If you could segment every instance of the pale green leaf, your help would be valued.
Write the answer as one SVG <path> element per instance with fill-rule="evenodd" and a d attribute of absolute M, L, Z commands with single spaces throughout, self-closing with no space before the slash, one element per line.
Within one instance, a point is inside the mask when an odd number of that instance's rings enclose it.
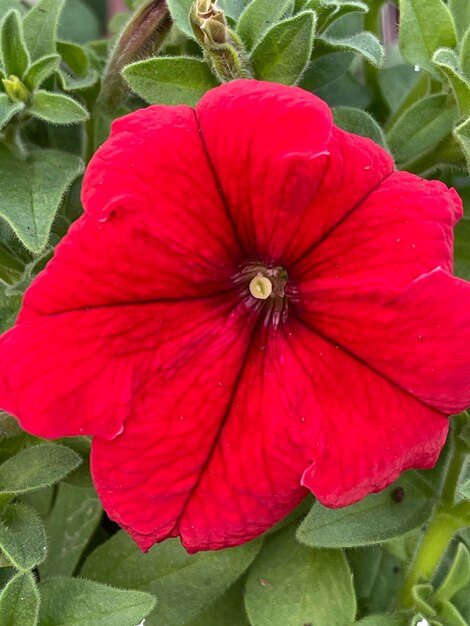
<path fill-rule="evenodd" d="M 37 513 L 32 509 L 24 504 L 13 504 L 6 507 L 0 515 L 0 548 L 14 567 L 24 571 L 31 569 L 44 561 L 47 551 L 47 540 L 44 526 Z"/>
<path fill-rule="evenodd" d="M 460 64 L 463 73 L 468 82 L 470 79 L 470 25 L 465 33 L 461 44 L 460 55 Z M 468 5 L 470 8 L 470 1 Z"/>
<path fill-rule="evenodd" d="M 461 117 L 470 115 L 470 85 L 459 69 L 459 61 L 455 52 L 449 49 L 439 49 L 434 54 L 432 58 L 432 63 L 439 68 L 447 79 L 454 93 Z"/>
<path fill-rule="evenodd" d="M 245 595 L 245 603 L 251 626 L 302 626 L 307 623 L 313 626 L 343 626 L 354 621 L 356 606 L 351 574 L 344 554 L 338 550 L 312 550 L 296 542 L 291 527 L 271 539 L 264 548 L 249 571 Z"/>
<path fill-rule="evenodd" d="M 195 38 L 190 24 L 189 17 L 194 0 L 167 0 L 167 4 L 171 15 L 176 26 L 186 35 L 191 38 Z"/>
<path fill-rule="evenodd" d="M 240 17 L 237 26 L 237 33 L 249 49 L 252 49 L 259 40 L 272 25 L 278 22 L 283 18 L 292 10 L 293 0 L 279 0 L 277 3 L 272 0 L 252 0 L 247 6 Z"/>
<path fill-rule="evenodd" d="M 113 588 L 102 584 L 79 578 L 53 578 L 40 583 L 41 604 L 40 609 L 40 624 L 46 626 L 131 626 L 139 624 L 152 609 L 156 602 L 154 597 L 146 592 Z"/>
<path fill-rule="evenodd" d="M 323 506 L 317 501 L 306 518 L 298 528 L 297 537 L 299 541 L 313 547 L 335 548 L 360 546 L 377 544 L 406 534 L 419 527 L 428 520 L 433 510 L 434 504 L 433 500 L 414 485 L 408 477 L 402 476 L 398 482 L 380 493 L 372 494 L 355 504 L 340 509 L 330 509 Z M 403 500 L 397 502 L 395 489 L 404 489 Z"/>
<path fill-rule="evenodd" d="M 313 59 L 311 60 L 300 81 L 299 86 L 308 91 L 313 92 L 331 83 L 345 74 L 354 58 L 354 54 L 349 51 L 342 51 L 323 54 L 319 56 L 315 54 Z M 316 42 L 315 47 L 317 52 L 318 46 Z"/>
<path fill-rule="evenodd" d="M 24 83 L 30 90 L 37 89 L 53 72 L 57 70 L 60 64 L 60 56 L 57 54 L 50 54 L 36 60 L 28 69 L 24 77 Z"/>
<path fill-rule="evenodd" d="M 312 11 L 302 12 L 271 27 L 253 50 L 251 60 L 256 77 L 263 80 L 271 81 L 287 85 L 293 85 L 299 80 L 310 59 L 315 31 L 316 17 Z"/>
<path fill-rule="evenodd" d="M 455 555 L 451 565 L 443 581 L 435 593 L 434 597 L 436 601 L 451 600 L 457 592 L 468 587 L 470 580 L 470 553 L 464 543 L 460 542 L 457 547 Z"/>
<path fill-rule="evenodd" d="M 454 128 L 453 133 L 454 136 L 458 142 L 465 156 L 467 162 L 467 166 L 470 171 L 470 118 Z"/>
<path fill-rule="evenodd" d="M 26 247 L 34 252 L 40 252 L 46 245 L 53 219 L 64 194 L 74 180 L 83 171 L 83 162 L 74 155 L 52 150 L 34 150 L 26 160 L 16 158 L 5 149 L 0 151 L 0 188 L 9 193 L 0 194 L 0 217 L 6 220 L 18 237 Z"/>
<path fill-rule="evenodd" d="M 470 4 L 469 0 L 449 0 L 449 7 L 454 21 L 455 27 L 459 36 L 462 37 L 466 31 L 470 26 Z"/>
<path fill-rule="evenodd" d="M 1 32 L 0 36 L 1 42 L 1 54 L 3 63 L 3 67 L 7 75 L 13 75 L 21 79 L 29 64 L 29 56 L 24 39 L 23 34 L 21 18 L 19 14 L 15 9 L 6 14 L 1 25 Z"/>
<path fill-rule="evenodd" d="M 385 148 L 387 147 L 384 135 L 380 126 L 371 115 L 361 109 L 345 107 L 337 107 L 333 109 L 334 120 L 335 124 L 344 130 L 365 137 L 372 139 L 376 143 Z"/>
<path fill-rule="evenodd" d="M 380 614 L 368 616 L 354 623 L 361 626 L 409 626 L 409 615 L 405 614 Z"/>
<path fill-rule="evenodd" d="M 32 60 L 34 61 L 46 55 L 52 54 L 56 52 L 56 39 L 58 23 L 62 12 L 65 0 L 39 0 L 26 15 L 23 22 L 25 39 Z"/>
<path fill-rule="evenodd" d="M 126 533 L 119 532 L 92 553 L 85 563 L 82 572 L 83 576 L 121 587 L 134 588 L 148 591 L 158 598 L 158 605 L 151 615 L 146 618 L 145 626 L 181 626 L 194 617 L 224 592 L 249 566 L 261 547 L 261 541 L 253 541 L 235 548 L 188 555 L 177 539 L 169 539 L 162 543 L 154 546 L 147 554 L 143 554 Z M 121 566 L 125 560 L 125 567 Z"/>
<path fill-rule="evenodd" d="M 170 105 L 185 104 L 193 107 L 207 90 L 211 89 L 219 84 L 204 61 L 195 58 L 183 57 L 157 57 L 141 61 L 139 61 L 127 66 L 123 71 L 123 75 L 132 90 L 149 103 L 154 104 L 166 104 Z"/>
<path fill-rule="evenodd" d="M 40 600 L 38 591 L 32 574 L 28 573 L 20 573 L 12 578 L 5 587 L 0 596 L 0 623 L 3 626 L 37 626 Z"/>
<path fill-rule="evenodd" d="M 97 495 L 94 489 L 75 486 L 62 482 L 58 487 L 52 510 L 45 522 L 47 532 L 49 539 L 49 552 L 46 560 L 40 567 L 41 578 L 62 575 L 68 576 L 73 574 L 82 554 L 98 525 L 102 515 L 102 509 Z"/>
<path fill-rule="evenodd" d="M 383 64 L 384 56 L 384 48 L 378 39 L 372 33 L 364 31 L 350 36 L 342 37 L 338 37 L 330 35 L 326 32 L 320 36 L 320 40 L 337 50 L 347 50 L 358 53 L 375 66 L 379 67 Z"/>
<path fill-rule="evenodd" d="M 43 444 L 24 449 L 0 465 L 0 494 L 17 494 L 35 490 L 52 484 L 59 481 L 79 465 L 81 459 L 75 452 L 63 446 L 50 444 Z"/>
<path fill-rule="evenodd" d="M 455 106 L 450 105 L 446 95 L 434 95 L 421 99 L 405 111 L 392 127 L 387 135 L 387 142 L 398 163 L 404 163 L 433 148 L 443 139 L 450 134 L 458 114 Z"/>
<path fill-rule="evenodd" d="M 73 124 L 83 122 L 87 120 L 89 115 L 86 109 L 78 102 L 72 98 L 62 94 L 41 90 L 36 91 L 32 102 L 28 107 L 28 112 L 35 117 L 53 124 Z"/>
<path fill-rule="evenodd" d="M 453 21 L 449 10 L 442 0 L 400 0 L 400 20 L 399 45 L 404 58 L 411 64 L 419 66 L 437 76 L 436 69 L 432 66 L 431 58 L 436 50 L 443 47 L 452 48 L 456 45 L 457 39 Z"/>
<path fill-rule="evenodd" d="M 25 105 L 21 102 L 17 102 L 11 103 L 7 95 L 3 93 L 0 93 L 0 129 L 2 129 L 10 120 L 14 115 L 23 109 Z"/>

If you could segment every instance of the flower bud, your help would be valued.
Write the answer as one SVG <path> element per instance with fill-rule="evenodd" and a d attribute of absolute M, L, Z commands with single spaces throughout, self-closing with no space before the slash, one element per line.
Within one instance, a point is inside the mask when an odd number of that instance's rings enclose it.
<path fill-rule="evenodd" d="M 17 102 L 27 103 L 30 97 L 30 92 L 17 76 L 11 75 L 6 79 L 1 79 L 6 93 L 11 103 Z"/>

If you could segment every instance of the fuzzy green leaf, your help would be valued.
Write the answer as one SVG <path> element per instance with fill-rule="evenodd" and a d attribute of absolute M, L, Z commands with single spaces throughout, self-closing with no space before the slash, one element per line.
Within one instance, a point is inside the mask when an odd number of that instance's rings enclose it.
<path fill-rule="evenodd" d="M 24 39 L 23 34 L 21 18 L 19 14 L 15 9 L 6 14 L 1 25 L 1 54 L 3 63 L 3 67 L 7 75 L 14 75 L 21 79 L 29 64 L 29 56 Z"/>
<path fill-rule="evenodd" d="M 193 619 L 184 623 L 184 626 L 250 626 L 244 606 L 244 581 L 243 580 L 230 587 L 228 591 L 218 598 L 207 608 L 203 610 Z"/>
<path fill-rule="evenodd" d="M 455 256 L 455 274 L 459 277 L 464 279 L 470 282 L 470 248 L 469 244 L 470 240 L 470 219 L 463 219 L 456 225 L 454 234 L 455 240 L 455 248 L 454 252 Z M 463 483 L 460 488 L 460 494 L 469 499 L 470 499 L 470 483 L 463 492 L 462 490 L 464 486 Z M 469 140 L 469 151 L 470 149 L 470 138 Z"/>
<path fill-rule="evenodd" d="M 470 26 L 470 2 L 467 0 L 449 0 L 449 8 L 451 12 L 458 35 L 462 37 L 466 31 Z"/>
<path fill-rule="evenodd" d="M 17 102 L 11 103 L 7 95 L 3 93 L 0 93 L 0 130 L 4 127 L 14 115 L 23 109 L 25 105 L 21 102 Z"/>
<path fill-rule="evenodd" d="M 65 66 L 60 69 L 58 73 L 62 86 L 65 91 L 78 91 L 87 89 L 93 85 L 98 81 L 99 76 L 97 71 L 91 67 L 90 59 L 85 48 L 71 42 L 57 41 L 57 49 L 61 56 Z"/>
<path fill-rule="evenodd" d="M 8 150 L 4 149 L 0 151 L 0 186 L 6 193 L 0 194 L 0 217 L 6 220 L 18 237 L 27 248 L 34 252 L 41 252 L 46 245 L 54 217 L 64 194 L 74 180 L 83 171 L 83 162 L 74 155 L 52 150 L 34 150 L 26 160 L 14 157 Z"/>
<path fill-rule="evenodd" d="M 317 501 L 297 531 L 297 539 L 308 546 L 329 548 L 354 547 L 377 544 L 404 535 L 421 526 L 429 517 L 433 511 L 434 503 L 432 499 L 417 488 L 409 478 L 402 476 L 398 482 L 380 493 L 370 495 L 354 505 L 338 509 L 329 509 L 323 506 Z M 396 489 L 404 489 L 403 501 L 396 501 Z"/>
<path fill-rule="evenodd" d="M 439 68 L 447 79 L 454 93 L 457 104 L 459 109 L 460 115 L 466 117 L 470 115 L 470 85 L 459 69 L 459 61 L 455 52 L 449 49 L 439 49 L 434 54 L 432 58 L 432 63 Z"/>
<path fill-rule="evenodd" d="M 470 580 L 470 553 L 464 543 L 460 542 L 457 547 L 455 556 L 444 580 L 435 593 L 434 597 L 436 601 L 451 600 L 457 592 L 467 587 Z"/>
<path fill-rule="evenodd" d="M 167 104 L 171 105 L 182 104 L 194 106 L 207 90 L 211 89 L 219 84 L 204 61 L 195 58 L 183 57 L 156 57 L 128 65 L 123 71 L 123 75 L 132 90 L 149 103 L 154 104 Z"/>
<path fill-rule="evenodd" d="M 26 571 L 31 569 L 44 561 L 47 550 L 47 539 L 44 525 L 35 511 L 24 504 L 13 504 L 6 507 L 0 516 L 0 548 L 15 568 Z"/>
<path fill-rule="evenodd" d="M 0 494 L 17 494 L 35 490 L 58 482 L 79 465 L 80 457 L 74 452 L 64 446 L 49 444 L 44 444 L 25 449 L 7 460 L 0 467 Z"/>
<path fill-rule="evenodd" d="M 188 555 L 177 539 L 169 539 L 162 543 L 154 546 L 147 554 L 143 554 L 125 532 L 119 532 L 92 553 L 85 563 L 82 572 L 83 576 L 121 587 L 142 589 L 154 594 L 158 599 L 158 605 L 151 615 L 146 618 L 145 626 L 181 626 L 194 617 L 212 602 L 238 578 L 251 563 L 261 547 L 261 541 L 253 541 L 235 548 Z M 125 560 L 125 568 L 121 565 Z"/>
<path fill-rule="evenodd" d="M 42 57 L 56 52 L 56 41 L 58 22 L 62 12 L 65 0 L 39 0 L 26 15 L 23 22 L 25 39 L 32 60 L 34 61 Z"/>
<path fill-rule="evenodd" d="M 349 624 L 354 620 L 356 606 L 351 574 L 345 556 L 341 551 L 313 550 L 301 545 L 295 541 L 291 527 L 271 539 L 264 548 L 249 571 L 246 588 L 245 603 L 250 622 L 254 626 L 297 626 L 307 624 L 314 626 Z"/>
<path fill-rule="evenodd" d="M 300 78 L 309 61 L 312 51 L 316 22 L 316 14 L 310 10 L 298 14 L 271 27 L 253 50 L 251 60 L 256 77 L 263 80 L 271 81 L 287 85 L 294 85 Z"/>
<path fill-rule="evenodd" d="M 384 134 L 380 126 L 369 113 L 359 109 L 344 107 L 336 107 L 333 110 L 335 124 L 346 131 L 371 139 L 382 147 L 387 148 Z"/>
<path fill-rule="evenodd" d="M 319 56 L 314 55 L 302 77 L 299 86 L 308 91 L 315 91 L 331 83 L 345 74 L 354 58 L 354 54 L 348 51 L 342 51 L 323 54 Z M 319 42 L 315 44 L 317 52 Z"/>
<path fill-rule="evenodd" d="M 148 593 L 140 591 L 118 589 L 80 578 L 55 578 L 46 580 L 40 584 L 41 601 L 40 612 L 40 625 L 49 626 L 129 626 L 137 624 L 152 610 L 156 601 L 154 597 Z"/>
<path fill-rule="evenodd" d="M 79 487 L 62 482 L 59 486 L 52 510 L 45 522 L 48 536 L 50 549 L 46 560 L 40 567 L 41 578 L 62 575 L 67 576 L 73 574 L 76 567 L 85 548 L 99 524 L 102 514 L 101 505 L 94 489 Z"/>
<path fill-rule="evenodd" d="M 466 31 L 463 38 L 461 45 L 460 56 L 460 64 L 463 73 L 468 82 L 470 79 L 470 26 Z M 470 8 L 470 1 L 468 5 Z"/>
<path fill-rule="evenodd" d="M 467 166 L 470 170 L 470 119 L 468 119 L 458 126 L 454 128 L 453 133 L 454 136 L 458 142 L 465 156 L 467 162 Z"/>
<path fill-rule="evenodd" d="M 431 59 L 435 51 L 439 48 L 453 48 L 457 41 L 453 20 L 449 10 L 442 0 L 400 0 L 400 21 L 399 44 L 404 58 L 410 63 L 421 67 L 434 75 L 438 75 L 432 64 Z"/>
<path fill-rule="evenodd" d="M 12 578 L 5 587 L 0 596 L 0 623 L 4 626 L 37 626 L 40 600 L 38 591 L 33 576 L 29 573 L 20 573 Z"/>
<path fill-rule="evenodd" d="M 191 38 L 195 38 L 190 24 L 189 17 L 194 0 L 167 0 L 167 4 L 171 15 L 176 26 L 187 36 Z"/>
<path fill-rule="evenodd" d="M 390 130 L 387 136 L 388 144 L 397 161 L 402 164 L 433 148 L 443 139 L 450 134 L 457 116 L 457 108 L 449 104 L 446 95 L 433 95 L 420 100 L 404 112 Z"/>
<path fill-rule="evenodd" d="M 50 54 L 52 55 L 47 55 L 36 60 L 28 69 L 24 76 L 24 83 L 30 90 L 37 89 L 53 72 L 57 70 L 60 64 L 60 56 L 57 54 Z"/>
<path fill-rule="evenodd" d="M 409 615 L 405 614 L 379 614 L 375 615 L 368 616 L 354 623 L 360 626 L 409 626 Z"/>
<path fill-rule="evenodd" d="M 237 33 L 249 49 L 252 49 L 270 27 L 285 17 L 292 10 L 293 4 L 293 0 L 281 0 L 277 2 L 270 0 L 252 0 L 247 6 L 240 17 L 237 26 Z"/>
<path fill-rule="evenodd" d="M 86 109 L 78 102 L 72 98 L 62 94 L 41 90 L 35 92 L 32 104 L 28 108 L 28 112 L 35 117 L 53 124 L 72 124 L 84 122 L 88 119 L 89 115 Z"/>
<path fill-rule="evenodd" d="M 377 67 L 381 67 L 384 59 L 384 49 L 382 45 L 375 35 L 366 31 L 344 37 L 338 37 L 329 35 L 327 31 L 321 35 L 320 40 L 337 50 L 347 50 L 358 53 L 366 59 L 372 64 Z"/>

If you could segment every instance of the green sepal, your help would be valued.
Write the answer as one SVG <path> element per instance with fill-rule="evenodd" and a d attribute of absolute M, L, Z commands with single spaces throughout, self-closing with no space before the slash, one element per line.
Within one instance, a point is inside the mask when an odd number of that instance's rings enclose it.
<path fill-rule="evenodd" d="M 7 506 L 0 514 L 0 549 L 14 567 L 22 571 L 28 571 L 43 562 L 47 553 L 47 540 L 45 528 L 37 513 L 32 509 L 24 504 L 15 503 Z"/>
<path fill-rule="evenodd" d="M 48 579 L 39 585 L 41 599 L 39 623 L 49 626 L 69 626 L 77 624 L 100 626 L 128 626 L 137 624 L 143 620 L 153 608 L 156 602 L 156 598 L 147 592 L 115 588 L 85 579 L 60 577 Z"/>
<path fill-rule="evenodd" d="M 0 93 L 0 130 L 10 121 L 12 117 L 22 110 L 26 107 L 22 101 L 11 102 L 9 97 L 5 94 Z"/>
<path fill-rule="evenodd" d="M 59 68 L 60 62 L 60 56 L 57 54 L 50 54 L 38 59 L 29 67 L 24 76 L 24 83 L 28 89 L 33 90 L 39 88 L 44 81 Z"/>
<path fill-rule="evenodd" d="M 199 59 L 188 57 L 156 57 L 128 65 L 121 73 L 132 90 L 149 103 L 154 104 L 165 104 L 172 105 L 183 104 L 194 106 L 207 90 L 211 89 L 219 84 L 206 62 Z"/>
<path fill-rule="evenodd" d="M 41 252 L 46 246 L 54 217 L 65 193 L 75 179 L 83 170 L 83 161 L 74 155 L 54 150 L 35 149 L 25 160 L 12 155 L 5 147 L 0 152 L 0 186 L 6 193 L 0 194 L 0 215 L 11 227 L 25 247 L 35 253 Z"/>
<path fill-rule="evenodd" d="M 182 625 L 192 619 L 213 602 L 250 566 L 262 546 L 262 539 L 258 539 L 233 548 L 188 555 L 178 539 L 169 539 L 152 547 L 147 554 L 143 554 L 127 534 L 121 531 L 99 547 L 86 560 L 81 572 L 83 576 L 113 585 L 146 590 L 158 597 L 158 605 L 148 619 L 149 625 L 167 626 Z M 125 561 L 125 569 L 121 566 Z"/>
<path fill-rule="evenodd" d="M 0 624 L 7 626 L 38 626 L 38 620 L 40 599 L 38 590 L 32 574 L 28 573 L 19 573 L 10 580 L 4 588 L 0 596 Z"/>
<path fill-rule="evenodd" d="M 377 494 L 372 494 L 355 504 L 339 509 L 330 509 L 323 506 L 317 501 L 297 531 L 297 539 L 308 546 L 329 548 L 350 547 L 357 547 L 377 544 L 406 535 L 419 527 L 429 519 L 435 503 L 431 497 L 416 486 L 411 478 L 404 475 L 393 485 Z"/>
<path fill-rule="evenodd" d="M 307 624 L 314 626 L 349 624 L 354 621 L 356 610 L 356 603 L 351 574 L 347 561 L 341 550 L 312 550 L 296 542 L 292 526 L 288 527 L 268 541 L 249 571 L 246 584 L 245 603 L 251 626 L 297 626 Z"/>
<path fill-rule="evenodd" d="M 440 602 L 446 600 L 451 600 L 455 594 L 466 587 L 470 581 L 470 554 L 464 543 L 460 542 L 457 547 L 455 555 L 444 580 L 434 594 L 435 600 Z"/>
<path fill-rule="evenodd" d="M 28 106 L 28 111 L 32 116 L 52 124 L 74 124 L 84 122 L 89 118 L 89 114 L 85 108 L 78 102 L 69 96 L 62 94 L 50 92 L 43 90 L 37 90 L 33 95 L 32 103 Z"/>
<path fill-rule="evenodd" d="M 24 33 L 26 44 L 33 62 L 42 57 L 56 52 L 56 43 L 58 23 L 64 6 L 65 0 L 39 0 L 25 16 L 23 22 Z"/>
<path fill-rule="evenodd" d="M 0 465 L 0 495 L 12 496 L 46 487 L 59 481 L 76 468 L 80 462 L 80 457 L 74 452 L 64 446 L 49 444 L 43 444 L 24 449 Z"/>
<path fill-rule="evenodd" d="M 252 0 L 241 14 L 237 24 L 237 33 L 250 51 L 262 37 L 270 27 L 289 15 L 292 11 L 293 5 L 293 0 L 281 0 L 277 2 L 273 2 L 273 0 Z"/>
<path fill-rule="evenodd" d="M 457 42 L 457 38 L 453 20 L 449 10 L 442 0 L 400 0 L 399 4 L 400 10 L 400 22 L 399 41 L 400 49 L 405 60 L 414 65 L 418 65 L 439 79 L 439 75 L 431 60 L 435 51 L 440 48 L 454 48 Z"/>
<path fill-rule="evenodd" d="M 443 48 L 436 51 L 432 58 L 432 63 L 439 68 L 447 79 L 453 91 L 459 109 L 460 115 L 466 117 L 470 115 L 470 85 L 459 69 L 459 60 L 456 54 L 453 50 Z"/>
<path fill-rule="evenodd" d="M 293 85 L 298 82 L 310 59 L 312 51 L 316 25 L 316 14 L 312 11 L 305 11 L 276 24 L 269 29 L 253 50 L 251 60 L 256 77 L 263 80 L 276 82 L 287 85 Z"/>
<path fill-rule="evenodd" d="M 385 137 L 381 127 L 370 114 L 360 109 L 345 107 L 335 107 L 333 110 L 334 120 L 335 124 L 344 130 L 365 137 L 372 139 L 376 143 L 387 149 Z"/>
<path fill-rule="evenodd" d="M 1 44 L 1 53 L 3 65 L 6 74 L 16 76 L 21 79 L 28 67 L 30 62 L 29 55 L 24 39 L 21 18 L 19 14 L 15 9 L 7 13 L 2 21 L 0 34 Z"/>
<path fill-rule="evenodd" d="M 447 95 L 438 94 L 426 97 L 414 104 L 402 114 L 387 134 L 387 140 L 393 155 L 399 164 L 403 164 L 434 148 L 438 143 L 451 133 L 454 124 L 458 116 L 457 107 L 449 104 Z"/>

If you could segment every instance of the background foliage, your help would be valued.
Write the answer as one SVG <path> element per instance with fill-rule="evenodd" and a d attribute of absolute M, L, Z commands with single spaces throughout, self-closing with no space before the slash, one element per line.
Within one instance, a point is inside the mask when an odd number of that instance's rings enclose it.
<path fill-rule="evenodd" d="M 221 41 L 215 24 L 203 29 L 188 0 L 168 0 L 168 7 L 159 0 L 127 0 L 128 11 L 113 17 L 108 29 L 104 2 L 89 0 L 0 0 L 0 325 L 2 331 L 12 325 L 26 287 L 51 256 L 54 247 L 81 212 L 79 193 L 84 166 L 107 135 L 112 119 L 149 103 L 194 104 L 210 87 L 240 75 L 298 85 L 324 98 L 332 107 L 337 125 L 373 139 L 391 150 L 398 167 L 454 185 L 468 204 L 470 197 L 470 3 L 466 0 L 400 0 L 398 13 L 394 4 L 375 0 L 220 0 L 225 41 Z M 431 471 L 409 471 L 388 489 L 346 509 L 328 510 L 309 499 L 265 536 L 237 548 L 188 556 L 176 539 L 167 540 L 143 555 L 129 538 L 104 516 L 88 473 L 89 440 L 82 437 L 47 443 L 21 431 L 12 417 L 0 413 L 0 624 L 12 626 L 135 626 L 145 620 L 145 626 L 344 626 L 355 623 L 367 626 L 409 626 L 426 620 L 434 626 L 463 626 L 470 623 L 470 420 L 466 414 L 454 418 L 451 434 L 437 467 Z M 470 220 L 465 217 L 456 229 L 456 274 L 470 280 Z M 399 15 L 399 37 L 394 24 Z"/>

